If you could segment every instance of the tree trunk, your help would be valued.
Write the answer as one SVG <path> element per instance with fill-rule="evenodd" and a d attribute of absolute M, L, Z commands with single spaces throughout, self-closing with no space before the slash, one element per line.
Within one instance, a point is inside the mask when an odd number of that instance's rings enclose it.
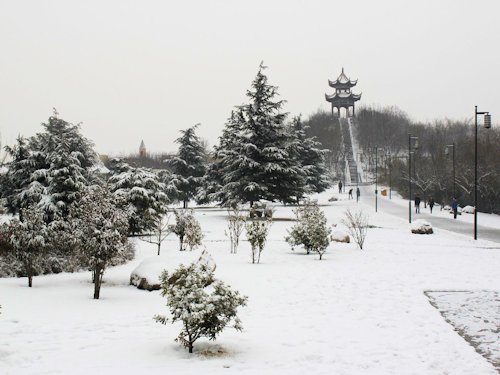
<path fill-rule="evenodd" d="M 31 289 L 32 285 L 33 273 L 33 269 L 31 260 L 29 260 L 27 264 L 27 271 L 28 281 L 28 285 Z"/>
<path fill-rule="evenodd" d="M 158 250 L 157 254 L 159 257 L 160 254 L 161 242 L 158 242 Z"/>
<path fill-rule="evenodd" d="M 179 236 L 180 244 L 180 251 L 183 251 L 183 246 L 184 236 Z"/>
<path fill-rule="evenodd" d="M 99 299 L 100 294 L 100 290 L 102 278 L 102 274 L 103 272 L 100 266 L 96 266 L 95 270 L 94 271 L 95 275 L 94 280 L 94 299 Z"/>
<path fill-rule="evenodd" d="M 187 200 L 184 200 L 183 203 L 183 208 L 186 209 L 187 209 L 188 205 Z"/>

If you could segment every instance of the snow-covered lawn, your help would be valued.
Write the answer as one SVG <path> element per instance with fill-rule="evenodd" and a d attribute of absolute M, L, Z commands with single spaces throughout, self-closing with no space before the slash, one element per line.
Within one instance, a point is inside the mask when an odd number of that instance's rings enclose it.
<path fill-rule="evenodd" d="M 430 290 L 500 290 L 498 271 L 500 260 L 498 244 L 478 241 L 437 229 L 432 236 L 412 236 L 405 220 L 366 208 L 370 215 L 370 224 L 376 227 L 369 230 L 363 251 L 354 244 L 332 243 L 320 262 L 316 254 L 307 255 L 300 250 L 291 251 L 284 238 L 293 218 L 292 208 L 278 206 L 274 216 L 280 218 L 271 226 L 270 237 L 259 264 L 251 265 L 249 243 L 242 242 L 237 254 L 229 254 L 229 244 L 224 234 L 227 212 L 219 209 L 200 209 L 195 211 L 205 234 L 204 245 L 217 264 L 216 276 L 250 298 L 240 314 L 244 332 L 224 331 L 216 342 L 200 341 L 195 344 L 196 353 L 192 355 L 173 341 L 179 332 L 179 325 L 160 325 L 152 320 L 153 315 L 167 313 L 164 300 L 157 291 L 148 292 L 129 285 L 131 271 L 144 259 L 156 256 L 156 246 L 139 242 L 136 260 L 127 264 L 106 271 L 100 300 L 93 300 L 89 272 L 35 277 L 33 289 L 28 288 L 26 279 L 0 279 L 0 374 L 241 374 L 475 374 L 496 374 L 495 368 L 458 334 L 429 302 L 424 292 Z M 334 193 L 330 191 L 318 197 L 330 223 L 340 223 L 345 208 L 356 205 L 355 201 L 327 202 Z M 162 245 L 161 261 L 174 265 L 193 255 L 179 252 L 177 240 L 173 235 Z"/>
<path fill-rule="evenodd" d="M 426 293 L 432 303 L 441 313 L 444 317 L 455 329 L 460 334 L 469 342 L 500 371 L 500 292 L 496 291 L 436 291 Z"/>

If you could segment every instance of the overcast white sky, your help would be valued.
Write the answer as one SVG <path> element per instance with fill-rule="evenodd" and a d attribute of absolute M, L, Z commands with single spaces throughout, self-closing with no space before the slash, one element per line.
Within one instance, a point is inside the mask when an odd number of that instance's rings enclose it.
<path fill-rule="evenodd" d="M 18 133 L 29 136 L 41 130 L 40 123 L 46 121 L 55 106 L 63 118 L 71 122 L 83 122 L 82 133 L 95 142 L 97 151 L 104 154 L 136 151 L 142 138 L 150 151 L 173 151 L 180 130 L 200 122 L 199 135 L 207 139 L 211 146 L 215 143 L 233 106 L 241 104 L 262 59 L 269 68 L 267 72 L 271 83 L 279 86 L 282 99 L 287 99 L 286 111 L 306 116 L 319 108 L 329 109 L 323 93 L 331 93 L 326 80 L 337 78 L 343 65 L 348 76 L 359 79 L 357 91 L 363 93 L 361 104 L 397 105 L 415 119 L 420 120 L 448 117 L 459 119 L 472 118 L 475 104 L 492 113 L 494 125 L 498 126 L 500 115 L 500 1 L 473 0 L 315 1 L 230 1 L 191 0 L 187 1 L 67 1 L 0 1 L 0 132 L 4 142 L 12 142 Z"/>

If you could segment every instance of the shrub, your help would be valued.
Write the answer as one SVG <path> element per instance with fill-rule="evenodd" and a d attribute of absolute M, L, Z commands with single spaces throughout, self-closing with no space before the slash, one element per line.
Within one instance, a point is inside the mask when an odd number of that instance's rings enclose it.
<path fill-rule="evenodd" d="M 260 257 L 265 245 L 271 224 L 270 219 L 265 221 L 254 221 L 246 225 L 247 238 L 251 245 L 252 253 L 252 264 L 260 263 Z"/>
<path fill-rule="evenodd" d="M 312 251 L 319 254 L 320 261 L 329 244 L 329 236 L 332 230 L 327 225 L 327 220 L 324 214 L 320 209 L 316 201 L 306 201 L 304 205 L 294 210 L 297 218 L 297 222 L 289 233 L 289 235 L 284 239 L 293 247 L 303 245 L 308 255 Z"/>
<path fill-rule="evenodd" d="M 194 216 L 192 210 L 175 210 L 174 212 L 176 220 L 176 223 L 169 228 L 174 233 L 179 237 L 180 247 L 180 251 L 186 250 L 186 246 L 189 246 L 190 250 L 192 250 L 196 247 L 200 245 L 202 240 L 203 236 L 199 223 Z"/>
<path fill-rule="evenodd" d="M 180 343 L 192 353 L 194 343 L 201 337 L 206 337 L 210 340 L 216 340 L 217 335 L 230 325 L 237 330 L 242 331 L 241 323 L 237 316 L 237 307 L 246 305 L 247 297 L 242 296 L 221 281 L 215 279 L 214 272 L 215 267 L 206 253 L 203 253 L 199 260 L 187 266 L 181 265 L 177 270 L 170 274 L 165 270 L 160 277 L 161 285 L 161 295 L 167 298 L 167 306 L 170 311 L 171 323 L 182 321 L 181 332 L 175 341 Z M 170 320 L 165 316 L 157 315 L 153 319 L 165 325 Z"/>
<path fill-rule="evenodd" d="M 230 251 L 232 254 L 237 252 L 237 249 L 239 245 L 239 240 L 240 236 L 244 229 L 247 218 L 245 214 L 241 212 L 241 208 L 238 206 L 228 209 L 228 230 L 224 233 L 230 238 Z"/>
<path fill-rule="evenodd" d="M 347 228 L 352 237 L 362 251 L 365 240 L 367 234 L 369 217 L 362 210 L 358 210 L 353 212 L 348 209 L 345 213 L 345 218 L 341 221 Z"/>

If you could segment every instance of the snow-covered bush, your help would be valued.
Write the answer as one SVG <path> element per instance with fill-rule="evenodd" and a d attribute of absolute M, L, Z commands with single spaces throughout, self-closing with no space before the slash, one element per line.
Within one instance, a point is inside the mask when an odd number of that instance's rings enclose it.
<path fill-rule="evenodd" d="M 421 219 L 419 219 L 413 221 L 410 226 L 411 232 L 411 233 L 418 234 L 431 234 L 433 233 L 433 229 L 431 224 L 425 220 Z"/>
<path fill-rule="evenodd" d="M 284 239 L 292 246 L 292 250 L 296 246 L 302 245 L 308 254 L 312 251 L 319 254 L 320 261 L 329 244 L 329 237 L 331 230 L 327 225 L 327 221 L 326 217 L 319 207 L 316 201 L 306 201 L 303 206 L 301 206 L 294 210 L 297 220 L 297 222 L 289 233 L 289 235 Z"/>
<path fill-rule="evenodd" d="M 128 223 L 127 215 L 115 205 L 112 194 L 107 190 L 99 186 L 94 186 L 89 188 L 84 196 L 81 200 L 79 206 L 74 208 L 71 215 L 75 218 L 72 222 L 73 232 L 81 248 L 82 254 L 93 274 L 94 288 L 94 299 L 99 299 L 103 274 L 110 262 L 119 252 L 123 251 L 127 243 Z"/>
<path fill-rule="evenodd" d="M 265 221 L 254 221 L 246 224 L 246 232 L 247 238 L 251 245 L 252 253 L 252 264 L 260 263 L 261 254 L 264 249 L 267 238 L 271 224 L 270 219 Z"/>
<path fill-rule="evenodd" d="M 368 215 L 361 210 L 357 210 L 353 212 L 348 209 L 345 213 L 342 222 L 347 228 L 353 239 L 362 251 L 366 237 L 368 229 L 369 223 L 369 219 Z"/>
<path fill-rule="evenodd" d="M 32 280 L 35 273 L 34 264 L 43 256 L 47 249 L 50 236 L 50 232 L 48 227 L 44 220 L 44 213 L 39 207 L 32 207 L 21 209 L 23 221 L 15 219 L 9 223 L 10 229 L 10 242 L 14 250 L 15 256 L 21 263 L 28 278 L 28 286 L 32 288 Z"/>
<path fill-rule="evenodd" d="M 228 236 L 230 240 L 230 251 L 232 254 L 237 252 L 240 236 L 244 229 L 247 217 L 241 210 L 240 206 L 237 205 L 232 208 L 228 210 L 228 228 L 225 232 L 226 236 Z"/>
<path fill-rule="evenodd" d="M 198 246 L 200 246 L 202 241 L 203 235 L 199 222 L 195 218 L 192 210 L 175 210 L 174 212 L 176 223 L 170 227 L 170 230 L 179 237 L 180 247 L 180 251 L 185 251 L 187 246 L 192 250 Z"/>
<path fill-rule="evenodd" d="M 175 271 L 171 273 L 164 271 L 161 276 L 161 295 L 167 298 L 167 306 L 170 311 L 171 323 L 182 322 L 182 328 L 177 340 L 192 353 L 194 343 L 201 337 L 206 337 L 210 340 L 215 340 L 220 333 L 228 326 L 232 325 L 236 330 L 242 330 L 241 322 L 237 316 L 238 307 L 246 305 L 247 297 L 241 296 L 238 291 L 234 291 L 228 286 L 215 278 L 213 263 L 205 252 L 198 261 L 186 266 L 182 265 Z M 167 316 L 157 315 L 153 318 L 158 322 L 165 324 L 170 320 Z"/>

